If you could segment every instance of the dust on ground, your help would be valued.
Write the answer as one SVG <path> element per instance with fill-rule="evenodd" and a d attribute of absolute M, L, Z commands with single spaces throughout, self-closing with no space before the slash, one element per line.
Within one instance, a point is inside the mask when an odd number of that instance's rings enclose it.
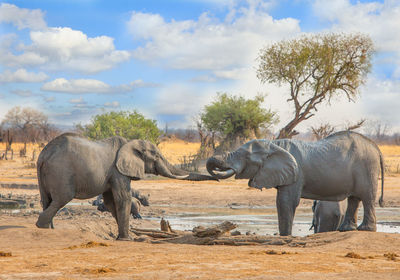
<path fill-rule="evenodd" d="M 0 210 L 0 279 L 217 279 L 396 279 L 400 279 L 400 233 L 334 232 L 306 236 L 300 246 L 294 247 L 287 243 L 283 245 L 231 246 L 221 245 L 205 246 L 182 244 L 152 244 L 148 242 L 134 242 L 114 241 L 117 234 L 116 222 L 109 213 L 98 211 L 86 201 L 74 200 L 72 205 L 61 211 L 54 219 L 55 229 L 38 229 L 35 225 L 40 209 L 35 169 L 30 158 L 17 158 L 13 161 L 0 161 L 0 195 L 24 198 L 28 201 L 26 208 L 19 211 L 7 210 Z M 227 180 L 219 182 L 195 182 L 150 178 L 146 180 L 132 182 L 132 188 L 139 190 L 145 194 L 150 194 L 151 207 L 142 207 L 144 216 L 161 217 L 195 205 L 226 207 L 239 206 L 249 207 L 264 206 L 275 206 L 275 189 L 261 191 L 249 188 L 245 180 Z M 385 179 L 385 201 L 387 206 L 400 208 L 400 176 L 389 174 Z M 159 219 L 130 220 L 131 228 L 159 229 Z M 310 207 L 311 200 L 302 200 L 300 207 Z"/>

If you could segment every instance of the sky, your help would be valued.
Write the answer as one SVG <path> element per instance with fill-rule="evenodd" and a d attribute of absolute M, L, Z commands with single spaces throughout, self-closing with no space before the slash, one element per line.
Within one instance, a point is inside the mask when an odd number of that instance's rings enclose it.
<path fill-rule="evenodd" d="M 299 131 L 307 131 L 309 127 L 328 122 L 340 130 L 346 123 L 353 123 L 364 118 L 375 124 L 387 125 L 394 132 L 400 132 L 400 0 L 370 1 L 336 0 L 251 0 L 247 1 L 231 0 L 137 0 L 133 1 L 81 0 L 60 1 L 56 0 L 0 1 L 0 121 L 13 106 L 29 106 L 44 112 L 53 124 L 69 127 L 79 123 L 86 124 L 97 114 L 111 111 L 136 110 L 149 118 L 157 120 L 159 127 L 189 128 L 194 127 L 196 119 L 206 105 L 214 101 L 218 92 L 222 92 L 252 98 L 258 94 L 266 94 L 264 107 L 278 113 L 280 122 L 274 126 L 275 132 L 292 118 L 293 106 L 287 102 L 288 88 L 272 84 L 263 84 L 256 78 L 257 58 L 261 49 L 275 42 L 295 38 L 302 35 L 329 32 L 358 32 L 369 35 L 375 44 L 376 52 L 373 59 L 373 67 L 355 102 L 350 102 L 344 97 L 320 106 L 314 117 L 299 125 Z"/>

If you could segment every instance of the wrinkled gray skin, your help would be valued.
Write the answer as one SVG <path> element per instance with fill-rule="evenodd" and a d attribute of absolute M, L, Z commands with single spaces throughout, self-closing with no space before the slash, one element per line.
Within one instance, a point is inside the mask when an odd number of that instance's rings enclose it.
<path fill-rule="evenodd" d="M 140 212 L 141 206 L 149 206 L 148 199 L 148 197 L 142 195 L 137 191 L 132 190 L 131 194 L 132 194 L 130 213 L 134 219 L 142 219 Z M 102 212 L 106 212 L 104 211 L 110 212 L 104 204 L 104 202 L 102 194 L 101 194 L 97 196 L 97 198 L 92 203 L 93 206 L 97 206 L 97 210 L 101 211 Z"/>
<path fill-rule="evenodd" d="M 382 194 L 379 201 L 383 207 L 383 188 L 384 174 L 382 154 L 375 143 L 362 135 L 354 132 L 343 131 L 331 135 L 326 138 L 316 142 L 306 142 L 288 139 L 272 140 L 253 140 L 243 145 L 226 157 L 210 157 L 207 162 L 207 171 L 216 178 L 224 179 L 235 175 L 235 179 L 249 179 L 249 186 L 260 189 L 265 188 L 277 188 L 276 206 L 277 205 L 280 235 L 291 235 L 294 215 L 301 198 L 317 200 L 340 201 L 348 198 L 348 206 L 344 221 L 340 227 L 341 231 L 357 230 L 357 210 L 361 200 L 364 208 L 364 220 L 358 228 L 360 230 L 376 231 L 375 202 L 378 185 L 379 170 L 381 170 L 382 184 Z"/>
<path fill-rule="evenodd" d="M 135 140 L 128 142 L 123 137 L 114 137 L 100 141 L 94 142 L 73 133 L 67 133 L 57 137 L 47 144 L 40 154 L 37 163 L 39 187 L 43 211 L 39 216 L 36 225 L 40 228 L 49 228 L 53 218 L 57 211 L 73 199 L 87 199 L 102 194 L 105 204 L 117 221 L 119 234 L 117 240 L 129 240 L 129 220 L 131 201 L 130 181 L 142 178 L 146 173 L 164 176 L 169 178 L 191 180 L 215 180 L 211 176 L 192 173 L 188 173 L 173 166 L 164 158 L 156 146 L 147 141 Z"/>
<path fill-rule="evenodd" d="M 344 220 L 345 215 L 347 207 L 347 200 L 337 201 L 327 201 L 315 200 L 312 208 L 313 212 L 313 219 L 311 228 L 314 228 L 314 233 L 317 233 L 333 231 L 337 231 Z"/>
<path fill-rule="evenodd" d="M 134 219 L 142 219 L 141 215 L 140 214 L 141 205 L 142 205 L 138 199 L 134 197 L 132 197 L 131 204 L 130 213 Z M 101 212 L 106 212 L 104 211 L 110 212 L 104 204 L 103 198 L 102 195 L 99 195 L 95 201 L 93 201 L 92 205 L 95 206 L 97 206 L 97 210 L 98 210 Z"/>

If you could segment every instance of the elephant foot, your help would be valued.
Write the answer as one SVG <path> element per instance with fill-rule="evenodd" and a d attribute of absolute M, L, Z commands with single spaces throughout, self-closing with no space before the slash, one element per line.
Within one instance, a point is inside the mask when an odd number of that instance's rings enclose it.
<path fill-rule="evenodd" d="M 362 223 L 357 229 L 361 231 L 369 231 L 376 232 L 376 225 L 366 224 Z"/>
<path fill-rule="evenodd" d="M 116 240 L 119 241 L 132 241 L 132 239 L 128 236 L 129 237 L 124 237 L 118 236 Z"/>
<path fill-rule="evenodd" d="M 37 220 L 36 225 L 38 228 L 50 228 L 50 223 L 41 223 L 38 221 Z"/>
<path fill-rule="evenodd" d="M 353 231 L 357 230 L 356 224 L 354 223 L 344 224 L 344 223 L 340 226 L 339 231 L 343 232 L 346 231 Z"/>

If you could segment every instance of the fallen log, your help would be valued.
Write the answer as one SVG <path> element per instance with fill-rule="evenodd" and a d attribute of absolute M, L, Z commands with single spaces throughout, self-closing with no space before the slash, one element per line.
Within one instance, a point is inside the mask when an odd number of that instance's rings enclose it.
<path fill-rule="evenodd" d="M 232 223 L 228 221 L 226 221 L 222 223 L 221 224 L 206 228 L 201 226 L 200 226 L 193 228 L 192 233 L 193 231 L 194 236 L 202 238 L 203 237 L 217 237 L 237 227 L 237 225 Z"/>
<path fill-rule="evenodd" d="M 131 228 L 130 227 L 130 231 L 137 235 L 146 235 L 155 238 L 168 238 L 177 237 L 180 236 L 176 233 L 171 233 L 158 230 L 143 229 Z"/>

